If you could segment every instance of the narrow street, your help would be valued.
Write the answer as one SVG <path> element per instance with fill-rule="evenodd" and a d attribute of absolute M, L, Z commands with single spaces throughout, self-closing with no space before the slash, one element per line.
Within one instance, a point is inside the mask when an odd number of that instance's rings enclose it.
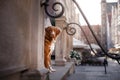
<path fill-rule="evenodd" d="M 75 73 L 71 75 L 66 79 L 68 80 L 120 80 L 120 74 L 119 76 L 120 72 L 119 68 L 120 70 L 120 65 L 118 65 L 118 64 L 111 61 L 110 60 L 107 68 L 107 74 L 105 74 L 105 70 L 103 66 L 76 66 L 75 71 Z"/>

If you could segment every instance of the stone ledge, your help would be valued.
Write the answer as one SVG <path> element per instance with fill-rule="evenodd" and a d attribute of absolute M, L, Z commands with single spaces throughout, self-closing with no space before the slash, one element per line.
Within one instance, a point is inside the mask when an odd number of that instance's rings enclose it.
<path fill-rule="evenodd" d="M 42 70 L 34 70 L 26 72 L 22 74 L 22 80 L 49 80 L 49 75 L 48 70 L 44 69 L 40 69 Z"/>
<path fill-rule="evenodd" d="M 74 66 L 75 66 L 73 62 L 66 62 L 66 65 L 64 66 L 53 66 L 54 70 L 55 68 L 56 70 L 57 71 L 49 74 L 50 80 L 66 80 L 67 76 L 70 76 L 68 75 L 73 74 L 75 69 L 74 70 Z"/>
<path fill-rule="evenodd" d="M 67 61 L 60 59 L 62 60 L 55 60 L 55 66 L 65 66 L 65 62 Z"/>
<path fill-rule="evenodd" d="M 0 70 L 0 77 L 4 77 L 15 74 L 16 73 L 20 73 L 20 72 L 28 69 L 25 65 L 21 65 L 19 66 L 14 66 Z"/>

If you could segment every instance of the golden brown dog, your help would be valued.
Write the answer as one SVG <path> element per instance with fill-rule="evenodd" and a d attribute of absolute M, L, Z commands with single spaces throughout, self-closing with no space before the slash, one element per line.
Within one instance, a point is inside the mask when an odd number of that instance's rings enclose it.
<path fill-rule="evenodd" d="M 51 64 L 51 55 L 54 49 L 54 46 L 57 38 L 61 31 L 60 28 L 54 26 L 50 26 L 46 28 L 45 29 L 45 36 L 44 49 L 44 62 L 45 68 L 46 68 L 51 72 L 56 70 L 52 69 Z"/>

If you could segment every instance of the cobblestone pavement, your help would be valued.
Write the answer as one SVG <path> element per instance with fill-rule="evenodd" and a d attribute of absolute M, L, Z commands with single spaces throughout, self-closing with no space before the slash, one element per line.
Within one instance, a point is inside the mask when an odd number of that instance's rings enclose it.
<path fill-rule="evenodd" d="M 109 63 L 107 69 L 107 74 L 105 74 L 105 70 L 103 66 L 76 66 L 75 71 L 75 73 L 71 75 L 66 79 L 69 80 L 120 80 L 120 65 L 117 64 L 117 63 L 109 61 Z"/>

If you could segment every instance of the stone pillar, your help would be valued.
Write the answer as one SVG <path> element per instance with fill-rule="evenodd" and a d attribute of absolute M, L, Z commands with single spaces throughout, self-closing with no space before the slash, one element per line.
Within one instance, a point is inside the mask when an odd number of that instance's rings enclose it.
<path fill-rule="evenodd" d="M 0 0 L 0 41 L 0 79 L 2 76 L 2 79 L 0 80 L 39 80 L 44 80 L 48 79 L 48 70 L 47 72 L 44 68 L 44 27 L 44 8 L 41 8 L 40 5 L 40 0 Z M 28 69 L 28 73 L 27 71 Z"/>
<path fill-rule="evenodd" d="M 62 66 L 66 65 L 65 64 L 65 59 L 64 59 L 66 51 L 66 37 L 65 33 L 67 32 L 63 31 L 62 32 L 58 38 L 56 43 L 55 52 L 55 65 Z M 60 17 L 62 18 L 57 18 L 56 21 L 56 26 L 60 27 L 61 29 L 65 27 L 66 25 L 66 21 L 65 23 L 66 19 L 65 17 Z"/>
<path fill-rule="evenodd" d="M 101 20 L 102 18 L 101 25 L 101 43 L 103 47 L 103 48 L 107 50 L 107 21 L 106 23 L 107 19 L 107 5 L 106 0 L 101 0 Z"/>
<path fill-rule="evenodd" d="M 47 80 L 49 79 L 49 75 L 48 70 L 47 71 L 44 67 L 44 16 L 45 16 L 44 12 L 44 8 L 42 7 L 40 7 L 40 0 L 32 0 L 31 10 L 30 15 L 30 27 L 29 31 L 30 31 L 29 37 L 30 41 L 29 48 L 29 68 L 30 68 L 28 72 L 24 73 L 22 76 L 22 80 Z"/>
<path fill-rule="evenodd" d="M 70 61 L 70 52 L 73 48 L 73 36 L 69 35 L 68 34 L 66 39 L 67 41 L 67 46 L 66 44 L 67 49 L 66 54 L 67 61 Z"/>

